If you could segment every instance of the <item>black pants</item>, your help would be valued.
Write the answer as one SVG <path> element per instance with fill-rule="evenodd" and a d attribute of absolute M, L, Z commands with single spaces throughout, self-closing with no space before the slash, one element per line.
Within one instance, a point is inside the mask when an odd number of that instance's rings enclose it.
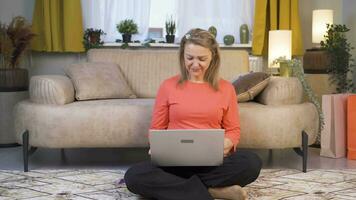
<path fill-rule="evenodd" d="M 262 164 L 261 159 L 255 154 L 251 152 L 239 150 L 229 156 L 224 158 L 224 162 L 221 166 L 207 167 L 159 167 L 154 165 L 149 161 L 143 162 L 135 165 L 128 169 L 125 175 L 125 181 L 128 188 L 131 192 L 135 193 L 147 198 L 151 198 L 161 200 L 210 200 L 214 199 L 210 195 L 207 189 L 209 187 L 220 187 L 236 185 L 244 186 L 256 180 L 260 172 Z"/>

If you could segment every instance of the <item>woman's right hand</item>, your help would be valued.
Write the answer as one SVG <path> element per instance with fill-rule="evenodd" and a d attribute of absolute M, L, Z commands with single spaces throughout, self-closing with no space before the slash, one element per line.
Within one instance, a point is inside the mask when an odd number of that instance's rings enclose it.
<path fill-rule="evenodd" d="M 148 155 L 151 155 L 151 149 L 148 150 Z"/>

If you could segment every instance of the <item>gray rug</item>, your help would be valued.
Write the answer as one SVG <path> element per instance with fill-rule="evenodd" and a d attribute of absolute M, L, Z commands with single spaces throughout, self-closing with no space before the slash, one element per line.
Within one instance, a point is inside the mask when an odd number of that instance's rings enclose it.
<path fill-rule="evenodd" d="M 102 200 L 121 199 L 130 200 L 139 199 L 143 199 L 129 192 L 125 186 L 123 179 L 124 172 L 117 170 L 33 170 L 27 173 L 16 171 L 12 171 L 0 170 L 0 200 L 17 199 L 34 199 L 38 200 L 49 199 L 63 200 L 66 199 L 79 200 L 98 199 Z M 249 195 L 249 199 L 274 200 L 280 199 L 287 200 L 328 200 L 333 199 L 337 200 L 356 199 L 356 170 L 309 170 L 307 174 L 296 170 L 264 169 L 256 182 L 246 187 Z"/>

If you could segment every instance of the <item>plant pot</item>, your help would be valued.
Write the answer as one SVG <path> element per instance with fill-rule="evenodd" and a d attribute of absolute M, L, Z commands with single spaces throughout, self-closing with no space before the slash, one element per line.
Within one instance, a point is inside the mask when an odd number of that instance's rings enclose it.
<path fill-rule="evenodd" d="M 293 70 L 291 66 L 290 66 L 286 63 L 281 62 L 279 65 L 280 65 L 279 72 L 280 72 L 280 76 L 285 77 L 291 77 L 293 72 Z"/>
<path fill-rule="evenodd" d="M 21 69 L 17 68 L 15 69 L 0 69 L 0 92 L 7 92 L 24 91 L 28 90 L 29 81 L 28 80 L 28 73 L 27 69 Z"/>
<path fill-rule="evenodd" d="M 165 36 L 166 38 L 166 42 L 169 43 L 174 43 L 175 39 L 175 35 L 167 35 Z"/>
<path fill-rule="evenodd" d="M 97 44 L 100 40 L 100 33 L 93 33 L 89 35 L 89 40 L 91 44 Z"/>
<path fill-rule="evenodd" d="M 129 34 L 122 34 L 123 43 L 130 43 L 131 41 L 131 36 L 133 35 Z"/>

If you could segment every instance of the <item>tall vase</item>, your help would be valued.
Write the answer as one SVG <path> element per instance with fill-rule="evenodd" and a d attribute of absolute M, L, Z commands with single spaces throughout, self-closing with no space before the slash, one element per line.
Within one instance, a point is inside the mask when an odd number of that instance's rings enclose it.
<path fill-rule="evenodd" d="M 240 27 L 240 43 L 243 44 L 247 44 L 249 41 L 249 30 L 247 24 L 242 24 Z"/>

